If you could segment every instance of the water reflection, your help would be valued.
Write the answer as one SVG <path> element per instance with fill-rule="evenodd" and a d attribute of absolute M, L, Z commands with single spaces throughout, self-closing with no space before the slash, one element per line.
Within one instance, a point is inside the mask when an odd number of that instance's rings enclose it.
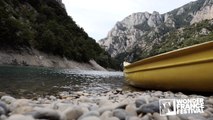
<path fill-rule="evenodd" d="M 66 69 L 53 69 L 49 68 L 31 67 L 27 67 L 7 66 L 0 66 L 0 92 L 4 92 L 13 95 L 19 96 L 26 95 L 30 95 L 34 94 L 35 95 L 52 94 L 56 93 L 60 91 L 70 91 L 68 92 L 76 91 L 99 92 L 108 91 L 108 90 L 122 87 L 124 83 L 123 73 L 121 72 L 117 72 L 95 71 L 76 70 Z"/>

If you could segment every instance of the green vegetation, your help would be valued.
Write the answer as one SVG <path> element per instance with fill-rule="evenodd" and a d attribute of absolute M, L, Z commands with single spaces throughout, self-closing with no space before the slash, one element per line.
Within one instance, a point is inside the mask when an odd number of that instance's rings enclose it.
<path fill-rule="evenodd" d="M 182 8 L 184 11 L 182 14 L 178 15 L 177 14 L 180 9 L 181 8 L 178 8 L 168 13 L 173 15 L 171 16 L 174 16 L 175 24 L 176 28 L 180 28 L 186 26 L 190 24 L 190 22 L 192 19 L 193 17 L 188 13 L 193 13 L 197 11 L 201 8 L 205 1 L 206 0 L 198 0 L 195 2 L 190 3 L 192 4 L 187 4 L 182 7 Z"/>
<path fill-rule="evenodd" d="M 124 61 L 128 61 L 133 62 L 149 57 L 163 53 L 177 49 L 205 42 L 213 40 L 213 20 L 205 20 L 205 21 L 181 28 L 182 29 L 170 29 L 167 34 L 162 35 L 161 32 L 154 35 L 154 38 L 144 37 L 143 41 L 144 40 L 151 44 L 152 48 L 153 49 L 148 50 L 145 48 L 141 48 L 137 46 L 135 46 L 133 50 L 128 52 L 122 53 L 117 55 L 115 58 L 120 64 Z M 154 44 L 152 42 L 153 39 L 157 39 L 155 38 L 160 38 L 161 41 Z"/>
<path fill-rule="evenodd" d="M 152 46 L 152 50 L 150 51 L 143 52 L 143 53 L 140 57 L 136 57 L 135 60 L 136 60 L 148 57 L 162 53 L 164 53 L 173 50 L 189 46 L 196 44 L 205 42 L 213 40 L 213 20 L 206 20 L 200 23 L 194 24 L 185 28 L 169 32 L 168 34 L 163 37 L 161 43 L 157 44 L 155 44 Z"/>
<path fill-rule="evenodd" d="M 92 59 L 96 60 L 99 64 L 105 67 L 115 67 L 115 63 L 107 53 L 98 45 L 94 39 L 90 38 L 84 30 L 78 26 L 76 24 L 67 14 L 64 8 L 60 6 L 58 2 L 54 0 L 1 0 L 0 3 L 0 43 L 0 49 L 13 49 L 19 51 L 24 49 L 22 48 L 34 48 L 49 54 L 51 54 L 63 57 L 81 62 L 87 62 Z"/>

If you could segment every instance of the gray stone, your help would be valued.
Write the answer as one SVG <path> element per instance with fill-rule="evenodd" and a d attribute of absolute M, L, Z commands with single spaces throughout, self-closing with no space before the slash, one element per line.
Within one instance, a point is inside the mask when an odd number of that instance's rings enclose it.
<path fill-rule="evenodd" d="M 166 116 L 160 116 L 160 114 L 158 113 L 154 113 L 153 116 L 153 120 L 168 120 Z"/>
<path fill-rule="evenodd" d="M 1 99 L 2 101 L 8 104 L 10 104 L 16 100 L 16 99 L 10 96 L 2 96 Z"/>
<path fill-rule="evenodd" d="M 6 115 L 0 115 L 0 120 L 6 120 L 7 119 Z"/>
<path fill-rule="evenodd" d="M 122 104 L 118 105 L 115 109 L 125 109 L 127 105 L 128 104 Z"/>
<path fill-rule="evenodd" d="M 65 120 L 77 120 L 80 116 L 84 114 L 84 113 L 83 109 L 77 106 L 78 107 L 69 108 L 63 112 L 63 116 Z"/>
<path fill-rule="evenodd" d="M 101 120 L 107 120 L 114 115 L 113 114 L 111 111 L 106 111 L 101 115 L 100 119 L 101 117 Z"/>
<path fill-rule="evenodd" d="M 27 106 L 31 105 L 29 104 L 30 100 L 26 99 L 19 99 L 15 101 L 10 104 L 10 109 L 12 110 L 16 109 L 20 107 Z"/>
<path fill-rule="evenodd" d="M 176 115 L 182 120 L 204 120 L 207 118 L 205 118 L 200 114 L 183 114 L 181 115 Z"/>
<path fill-rule="evenodd" d="M 141 118 L 137 117 L 133 116 L 135 117 L 131 117 L 126 120 L 141 120 Z"/>
<path fill-rule="evenodd" d="M 99 108 L 98 105 L 94 104 L 95 105 L 91 105 L 87 108 L 91 111 L 99 110 L 97 109 Z"/>
<path fill-rule="evenodd" d="M 23 114 L 30 113 L 34 111 L 32 106 L 22 106 L 18 107 L 11 111 L 13 112 L 10 113 L 15 114 Z"/>
<path fill-rule="evenodd" d="M 166 91 L 168 92 L 164 92 L 164 97 L 167 98 L 175 98 L 174 95 L 175 94 L 170 91 Z"/>
<path fill-rule="evenodd" d="M 86 107 L 82 106 L 80 106 L 83 112 L 84 113 L 90 112 L 88 111 L 90 110 Z"/>
<path fill-rule="evenodd" d="M 187 99 L 188 97 L 188 96 L 183 94 L 179 96 L 181 97 L 179 98 L 183 99 Z"/>
<path fill-rule="evenodd" d="M 181 120 L 178 116 L 174 115 L 176 116 L 168 116 L 168 120 Z"/>
<path fill-rule="evenodd" d="M 145 99 L 146 98 L 142 98 L 138 99 L 135 101 L 136 107 L 139 107 L 147 103 Z"/>
<path fill-rule="evenodd" d="M 206 118 L 212 117 L 213 115 L 210 111 L 206 110 L 205 109 L 203 114 L 202 112 L 202 116 Z"/>
<path fill-rule="evenodd" d="M 152 115 L 149 113 L 145 115 L 140 119 L 143 120 L 152 120 Z"/>
<path fill-rule="evenodd" d="M 209 117 L 211 118 L 207 118 L 206 120 L 213 120 L 213 117 Z"/>
<path fill-rule="evenodd" d="M 9 110 L 6 105 L 5 103 L 0 101 L 0 117 L 2 115 L 6 115 L 9 111 Z"/>
<path fill-rule="evenodd" d="M 104 113 L 105 111 L 109 111 L 113 110 L 113 107 L 109 106 L 105 106 L 98 109 L 98 110 L 100 114 Z"/>
<path fill-rule="evenodd" d="M 109 118 L 104 120 L 119 120 L 119 118 L 115 117 L 111 117 Z M 101 118 L 101 120 L 102 120 L 102 119 Z"/>
<path fill-rule="evenodd" d="M 3 115 L 7 114 L 6 113 L 5 110 L 1 107 L 0 108 L 0 116 Z"/>
<path fill-rule="evenodd" d="M 83 96 L 82 95 L 79 99 L 80 102 L 91 103 L 93 101 L 87 97 Z"/>
<path fill-rule="evenodd" d="M 152 95 L 155 97 L 159 97 L 163 96 L 163 92 L 161 91 L 155 91 Z"/>
<path fill-rule="evenodd" d="M 159 102 L 157 101 L 153 102 L 152 102 L 148 104 L 143 105 L 137 109 L 137 112 L 138 114 L 143 113 L 151 113 L 158 112 L 159 114 Z"/>
<path fill-rule="evenodd" d="M 7 120 L 35 120 L 35 119 L 31 117 L 33 116 L 26 116 L 18 114 L 17 115 L 13 115 L 8 118 Z"/>
<path fill-rule="evenodd" d="M 209 98 L 206 102 L 206 104 L 208 104 L 213 105 L 213 98 Z"/>
<path fill-rule="evenodd" d="M 54 101 L 58 99 L 54 96 L 52 95 L 48 98 L 53 101 Z"/>
<path fill-rule="evenodd" d="M 106 98 L 103 98 L 99 100 L 97 104 L 101 107 L 106 106 L 112 105 L 112 102 L 110 101 Z"/>
<path fill-rule="evenodd" d="M 207 108 L 206 110 L 212 113 L 213 113 L 213 108 Z"/>
<path fill-rule="evenodd" d="M 51 109 L 45 108 L 35 108 L 34 110 L 36 111 L 32 113 L 32 116 L 36 119 L 41 119 L 56 120 L 60 120 L 61 116 L 60 115 L 57 111 Z"/>
<path fill-rule="evenodd" d="M 115 109 L 117 110 L 113 110 L 113 116 L 114 116 L 120 119 L 121 120 L 125 120 L 125 119 L 127 115 L 128 114 L 124 111 L 126 110 L 120 109 Z"/>
<path fill-rule="evenodd" d="M 157 101 L 159 101 L 159 98 L 157 97 L 152 97 L 150 98 L 149 99 L 149 103 Z"/>
<path fill-rule="evenodd" d="M 97 111 L 90 111 L 88 112 L 83 114 L 78 120 L 81 120 L 86 117 L 91 117 L 92 116 L 99 117 L 100 115 L 101 114 Z"/>
<path fill-rule="evenodd" d="M 81 120 L 102 120 L 100 118 L 93 116 L 89 116 L 91 117 L 86 117 Z"/>
<path fill-rule="evenodd" d="M 52 103 L 51 106 L 51 108 L 56 110 L 63 111 L 64 111 L 68 108 L 73 107 L 73 104 L 67 103 Z"/>
<path fill-rule="evenodd" d="M 130 104 L 128 105 L 127 105 L 125 110 L 128 116 L 137 116 L 136 106 L 134 104 Z"/>
<path fill-rule="evenodd" d="M 118 88 L 112 93 L 117 94 L 122 94 L 122 89 L 120 88 Z"/>

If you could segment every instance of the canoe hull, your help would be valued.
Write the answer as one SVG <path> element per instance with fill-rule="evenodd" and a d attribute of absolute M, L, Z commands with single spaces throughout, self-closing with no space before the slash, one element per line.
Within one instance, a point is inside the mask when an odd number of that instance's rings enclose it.
<path fill-rule="evenodd" d="M 209 42 L 204 44 L 194 46 L 160 55 L 137 62 L 124 67 L 125 76 L 128 83 L 134 86 L 143 88 L 148 89 L 174 90 L 189 91 L 198 91 L 213 92 L 213 42 Z"/>

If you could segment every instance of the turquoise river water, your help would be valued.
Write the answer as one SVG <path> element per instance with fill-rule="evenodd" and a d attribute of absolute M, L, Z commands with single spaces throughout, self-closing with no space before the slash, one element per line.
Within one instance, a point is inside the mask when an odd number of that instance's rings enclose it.
<path fill-rule="evenodd" d="M 119 88 L 123 88 L 128 87 L 124 82 L 123 72 L 94 71 L 77 70 L 69 69 L 63 69 L 49 68 L 22 66 L 23 67 L 17 66 L 0 66 L 0 92 L 16 96 L 27 96 L 31 97 L 32 95 L 34 96 L 52 94 L 57 94 L 58 92 L 65 91 L 71 92 L 76 91 L 99 92 L 110 91 L 108 90 Z"/>

